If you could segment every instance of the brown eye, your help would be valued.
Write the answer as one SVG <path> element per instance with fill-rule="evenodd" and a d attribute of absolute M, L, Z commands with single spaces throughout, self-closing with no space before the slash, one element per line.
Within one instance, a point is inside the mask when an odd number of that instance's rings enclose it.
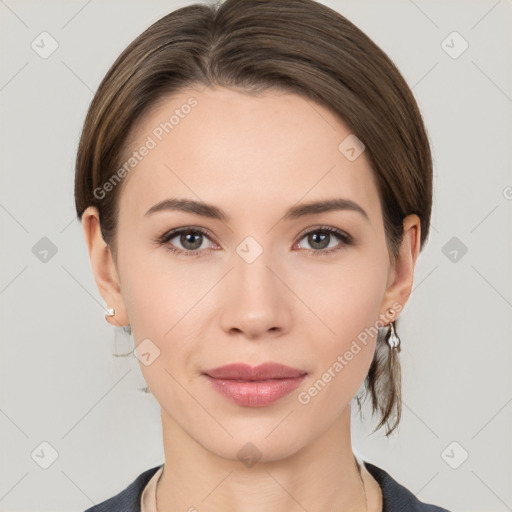
<path fill-rule="evenodd" d="M 197 228 L 182 228 L 169 231 L 156 239 L 155 243 L 160 246 L 164 246 L 171 252 L 192 256 L 205 252 L 208 247 L 202 247 L 206 239 L 211 241 L 207 232 Z"/>
<path fill-rule="evenodd" d="M 193 251 L 198 249 L 201 247 L 203 240 L 203 234 L 196 232 L 184 232 L 173 238 L 179 238 L 179 241 L 185 250 L 189 250 Z"/>
<path fill-rule="evenodd" d="M 319 232 L 314 232 L 307 235 L 308 242 L 312 248 L 317 249 L 323 249 L 327 248 L 332 237 L 331 233 Z"/>
<path fill-rule="evenodd" d="M 301 238 L 301 240 L 306 239 L 308 247 L 303 248 L 315 255 L 320 254 L 328 254 L 340 250 L 345 246 L 351 244 L 352 240 L 350 236 L 334 228 L 325 227 L 312 230 L 304 234 Z"/>

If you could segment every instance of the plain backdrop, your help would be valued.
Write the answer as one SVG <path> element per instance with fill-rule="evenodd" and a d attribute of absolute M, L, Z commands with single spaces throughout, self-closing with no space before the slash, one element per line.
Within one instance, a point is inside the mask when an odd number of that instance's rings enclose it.
<path fill-rule="evenodd" d="M 169 12 L 192 1 L 93 0 L 41 1 L 0 0 L 0 45 L 1 171 L 0 204 L 1 242 L 0 305 L 1 324 L 0 411 L 1 446 L 0 511 L 79 512 L 122 491 L 141 472 L 163 462 L 159 407 L 152 395 L 140 391 L 145 385 L 135 356 L 115 357 L 132 351 L 133 340 L 104 321 L 104 304 L 94 282 L 80 223 L 76 220 L 73 199 L 74 163 L 80 131 L 95 89 L 118 54 L 145 28 Z M 422 110 L 432 144 L 435 167 L 435 194 L 430 239 L 418 259 L 412 295 L 401 317 L 404 411 L 399 433 L 386 440 L 382 431 L 369 437 L 372 425 L 368 415 L 363 423 L 354 415 L 353 442 L 356 453 L 383 468 L 421 499 L 460 512 L 512 510 L 512 437 L 511 334 L 512 330 L 511 243 L 512 182 L 510 144 L 512 137 L 512 100 L 511 1 L 343 0 L 323 2 L 348 17 L 389 54 L 410 84 Z"/>

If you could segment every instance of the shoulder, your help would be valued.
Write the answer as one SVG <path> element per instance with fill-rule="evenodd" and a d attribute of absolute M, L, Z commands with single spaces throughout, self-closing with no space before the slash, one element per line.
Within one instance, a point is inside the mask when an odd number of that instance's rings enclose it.
<path fill-rule="evenodd" d="M 382 490 L 383 498 L 383 512 L 451 512 L 446 509 L 435 505 L 423 503 L 411 492 L 395 480 L 384 470 L 368 462 L 364 462 L 365 466 L 370 473 L 379 484 Z"/>
<path fill-rule="evenodd" d="M 142 493 L 146 485 L 154 474 L 160 469 L 161 465 L 159 465 L 147 470 L 142 473 L 130 484 L 123 490 L 116 495 L 84 511 L 85 512 L 140 512 L 140 502 Z"/>

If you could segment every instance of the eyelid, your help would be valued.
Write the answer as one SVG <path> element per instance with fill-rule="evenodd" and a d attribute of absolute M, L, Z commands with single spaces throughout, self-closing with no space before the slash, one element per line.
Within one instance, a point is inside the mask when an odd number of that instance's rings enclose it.
<path fill-rule="evenodd" d="M 344 239 L 348 243 L 353 243 L 353 237 L 341 229 L 326 225 L 320 225 L 316 226 L 307 228 L 297 235 L 297 239 L 302 239 L 306 235 L 312 232 L 322 231 L 326 231 L 334 234 Z"/>
<path fill-rule="evenodd" d="M 216 243 L 215 238 L 211 232 L 211 231 L 206 228 L 201 227 L 192 225 L 188 225 L 180 227 L 176 228 L 173 228 L 167 231 L 160 236 L 157 236 L 153 241 L 158 245 L 162 245 L 168 243 L 168 241 L 174 238 L 182 233 L 196 232 L 201 234 L 207 237 L 212 243 Z M 205 252 L 203 251 L 189 251 L 182 249 L 177 248 L 176 251 L 189 252 Z"/>

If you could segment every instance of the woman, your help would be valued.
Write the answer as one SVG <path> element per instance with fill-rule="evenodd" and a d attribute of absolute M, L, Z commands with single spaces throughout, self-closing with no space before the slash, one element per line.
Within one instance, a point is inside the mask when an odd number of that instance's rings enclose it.
<path fill-rule="evenodd" d="M 77 155 L 75 197 L 97 285 L 107 305 L 107 321 L 131 329 L 143 376 L 161 408 L 165 463 L 144 472 L 123 491 L 88 511 L 339 511 L 445 511 L 422 503 L 381 468 L 354 457 L 350 429 L 351 401 L 362 402 L 358 392 L 363 384 L 388 436 L 400 421 L 400 342 L 395 323 L 411 293 L 415 263 L 428 234 L 432 201 L 432 162 L 427 134 L 411 91 L 389 58 L 363 33 L 340 14 L 312 0 L 228 0 L 220 5 L 193 5 L 177 10 L 157 21 L 126 48 L 103 79 L 88 111 Z"/>

